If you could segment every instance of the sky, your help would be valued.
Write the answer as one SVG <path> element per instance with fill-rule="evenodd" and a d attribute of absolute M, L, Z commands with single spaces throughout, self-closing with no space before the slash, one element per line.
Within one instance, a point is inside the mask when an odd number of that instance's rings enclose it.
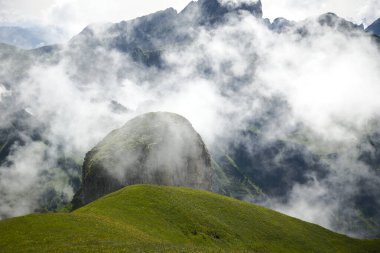
<path fill-rule="evenodd" d="M 91 23 L 106 22 L 116 22 L 130 19 L 170 7 L 172 7 L 179 11 L 183 9 L 189 2 L 189 0 L 165 0 L 155 1 L 143 0 L 135 1 L 129 0 L 127 1 L 117 0 L 37 0 L 33 1 L 25 0 L 0 0 L 0 24 L 5 25 L 20 25 L 27 26 L 33 24 L 39 24 L 60 27 L 66 32 L 68 38 L 78 33 L 87 25 Z M 349 20 L 367 25 L 371 24 L 375 20 L 380 17 L 380 1 L 376 0 L 363 0 L 359 1 L 355 0 L 262 0 L 264 12 L 264 16 L 273 19 L 280 16 L 293 20 L 301 20 L 313 16 L 328 12 L 333 12 Z"/>

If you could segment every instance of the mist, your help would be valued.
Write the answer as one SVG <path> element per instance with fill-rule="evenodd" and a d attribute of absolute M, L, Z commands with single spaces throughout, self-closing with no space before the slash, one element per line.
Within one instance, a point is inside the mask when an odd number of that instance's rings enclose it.
<path fill-rule="evenodd" d="M 32 2 L 24 0 L 18 0 L 8 1 L 4 0 L 0 2 L 0 24 L 10 26 L 19 26 L 23 27 L 38 26 L 46 27 L 48 31 L 57 26 L 61 30 L 61 34 L 53 33 L 54 37 L 47 38 L 47 41 L 54 43 L 65 43 L 73 36 L 80 32 L 86 26 L 91 23 L 114 22 L 118 22 L 131 19 L 171 7 L 175 8 L 177 11 L 181 11 L 190 2 L 187 0 L 163 1 L 151 3 L 151 1 L 129 2 L 125 2 L 117 0 L 108 1 L 68 0 L 37 0 Z M 359 24 L 364 23 L 366 27 L 376 20 L 380 15 L 380 3 L 376 0 L 364 0 L 360 1 L 350 0 L 314 0 L 305 2 L 297 0 L 262 0 L 265 11 L 265 17 L 272 20 L 278 17 L 284 17 L 293 20 L 301 20 L 324 13 L 333 12 L 346 19 Z M 224 0 L 222 1 L 236 4 L 242 2 L 242 0 Z M 243 2 L 255 2 L 252 0 L 245 0 Z M 57 37 L 61 38 L 57 42 Z"/>
<path fill-rule="evenodd" d="M 319 25 L 315 19 L 304 20 L 284 33 L 273 32 L 263 21 L 241 11 L 222 25 L 210 28 L 201 26 L 190 29 L 191 41 L 182 45 L 164 48 L 162 56 L 163 67 L 152 66 L 148 67 L 138 63 L 128 55 L 117 50 L 100 47 L 90 47 L 85 40 L 73 47 L 69 44 L 63 46 L 56 61 L 44 56 L 27 68 L 26 77 L 12 85 L 12 99 L 2 100 L 10 92 L 0 85 L 0 102 L 25 111 L 44 126 L 38 137 L 21 136 L 23 143 L 13 146 L 7 160 L 0 168 L 0 218 L 24 215 L 40 209 L 42 196 L 53 189 L 68 203 L 75 192 L 75 184 L 68 182 L 81 174 L 78 169 L 86 153 L 114 129 L 119 128 L 135 116 L 151 111 L 166 111 L 179 114 L 187 118 L 202 137 L 211 154 L 230 153 L 238 145 L 243 145 L 253 155 L 254 146 L 261 147 L 278 140 L 286 140 L 296 147 L 302 144 L 302 150 L 321 156 L 321 163 L 327 171 L 322 177 L 307 171 L 305 183 L 288 182 L 293 185 L 285 196 L 274 196 L 259 203 L 290 215 L 354 236 L 362 236 L 361 231 L 354 233 L 336 225 L 333 220 L 342 212 L 354 215 L 356 209 L 348 204 L 360 191 L 369 191 L 376 195 L 380 181 L 378 173 L 360 159 L 362 141 L 375 125 L 380 107 L 380 50 L 368 35 L 338 31 L 333 27 Z M 242 133 L 252 127 L 252 122 L 262 122 L 260 128 L 260 141 L 254 143 Z M 63 169 L 57 166 L 64 157 L 74 161 Z M 99 27 L 99 37 L 104 38 L 110 36 Z M 299 135 L 305 135 L 307 140 L 292 138 L 295 132 Z M 273 162 L 284 160 L 285 154 L 278 154 Z M 11 115 L 1 121 L 12 122 L 15 117 Z M 299 32 L 300 27 L 308 32 L 306 36 Z M 380 204 L 380 198 L 378 193 L 375 202 Z M 370 153 L 374 147 L 367 146 Z M 10 66 L 9 73 L 15 72 Z"/>

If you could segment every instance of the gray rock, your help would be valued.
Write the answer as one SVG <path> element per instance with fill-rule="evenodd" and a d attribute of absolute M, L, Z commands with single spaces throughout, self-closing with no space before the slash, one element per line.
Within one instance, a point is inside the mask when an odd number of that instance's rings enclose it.
<path fill-rule="evenodd" d="M 380 37 L 380 18 L 378 19 L 374 22 L 374 23 L 367 27 L 366 32 L 368 32 Z"/>
<path fill-rule="evenodd" d="M 128 185 L 139 184 L 151 184 L 189 187 L 199 189 L 211 190 L 212 180 L 212 172 L 210 156 L 200 136 L 193 128 L 189 121 L 176 114 L 159 112 L 145 114 L 129 121 L 121 128 L 112 132 L 86 155 L 83 167 L 82 191 L 78 194 L 83 205 Z"/>

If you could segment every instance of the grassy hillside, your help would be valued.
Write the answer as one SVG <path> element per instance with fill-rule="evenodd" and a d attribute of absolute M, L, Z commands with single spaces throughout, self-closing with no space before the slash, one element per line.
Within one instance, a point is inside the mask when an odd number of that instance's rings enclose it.
<path fill-rule="evenodd" d="M 315 225 L 300 221 L 267 209 L 208 192 L 183 188 L 138 185 L 127 187 L 119 191 L 106 196 L 72 213 L 42 214 L 36 214 L 7 220 L 0 222 L 0 246 L 1 252 L 20 252 L 24 251 L 33 252 L 92 252 L 96 251 L 107 252 L 291 252 L 335 252 L 353 253 L 368 252 L 380 252 L 380 240 L 362 241 L 353 239 L 332 232 Z"/>

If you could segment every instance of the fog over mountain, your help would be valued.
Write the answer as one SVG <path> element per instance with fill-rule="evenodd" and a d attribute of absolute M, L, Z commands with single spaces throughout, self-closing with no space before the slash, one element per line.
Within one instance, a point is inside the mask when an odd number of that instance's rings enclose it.
<path fill-rule="evenodd" d="M 86 154 L 111 131 L 120 127 L 134 117 L 148 112 L 163 111 L 176 113 L 186 117 L 201 136 L 210 152 L 216 177 L 212 190 L 226 195 L 260 204 L 346 234 L 359 237 L 380 236 L 380 166 L 380 117 L 380 45 L 378 36 L 364 32 L 364 26 L 346 20 L 332 13 L 328 13 L 294 22 L 283 18 L 271 21 L 265 18 L 265 10 L 260 1 L 235 1 L 201 0 L 191 3 L 181 12 L 169 9 L 129 21 L 89 25 L 67 43 L 30 50 L 24 50 L 8 45 L 0 44 L 0 196 L 0 218 L 18 216 L 37 211 L 55 210 L 69 202 L 80 186 L 81 165 Z"/>
<path fill-rule="evenodd" d="M 119 22 L 123 20 L 128 20 L 171 7 L 179 11 L 183 10 L 188 4 L 190 0 L 164 0 L 152 2 L 148 0 L 133 1 L 107 0 L 109 1 L 97 0 L 36 0 L 32 2 L 27 0 L 0 0 L 0 26 L 15 26 L 20 27 L 29 26 L 32 24 L 40 26 L 55 26 L 63 29 L 65 35 L 61 41 L 62 43 L 78 33 L 86 26 L 91 23 L 114 22 Z M 335 13 L 349 21 L 368 26 L 376 20 L 380 15 L 380 3 L 376 0 L 311 0 L 307 1 L 297 0 L 262 0 L 265 10 L 264 17 L 273 20 L 278 17 L 283 17 L 298 21 L 324 13 L 331 12 Z M 234 0 L 229 2 L 238 2 L 240 1 Z"/>

